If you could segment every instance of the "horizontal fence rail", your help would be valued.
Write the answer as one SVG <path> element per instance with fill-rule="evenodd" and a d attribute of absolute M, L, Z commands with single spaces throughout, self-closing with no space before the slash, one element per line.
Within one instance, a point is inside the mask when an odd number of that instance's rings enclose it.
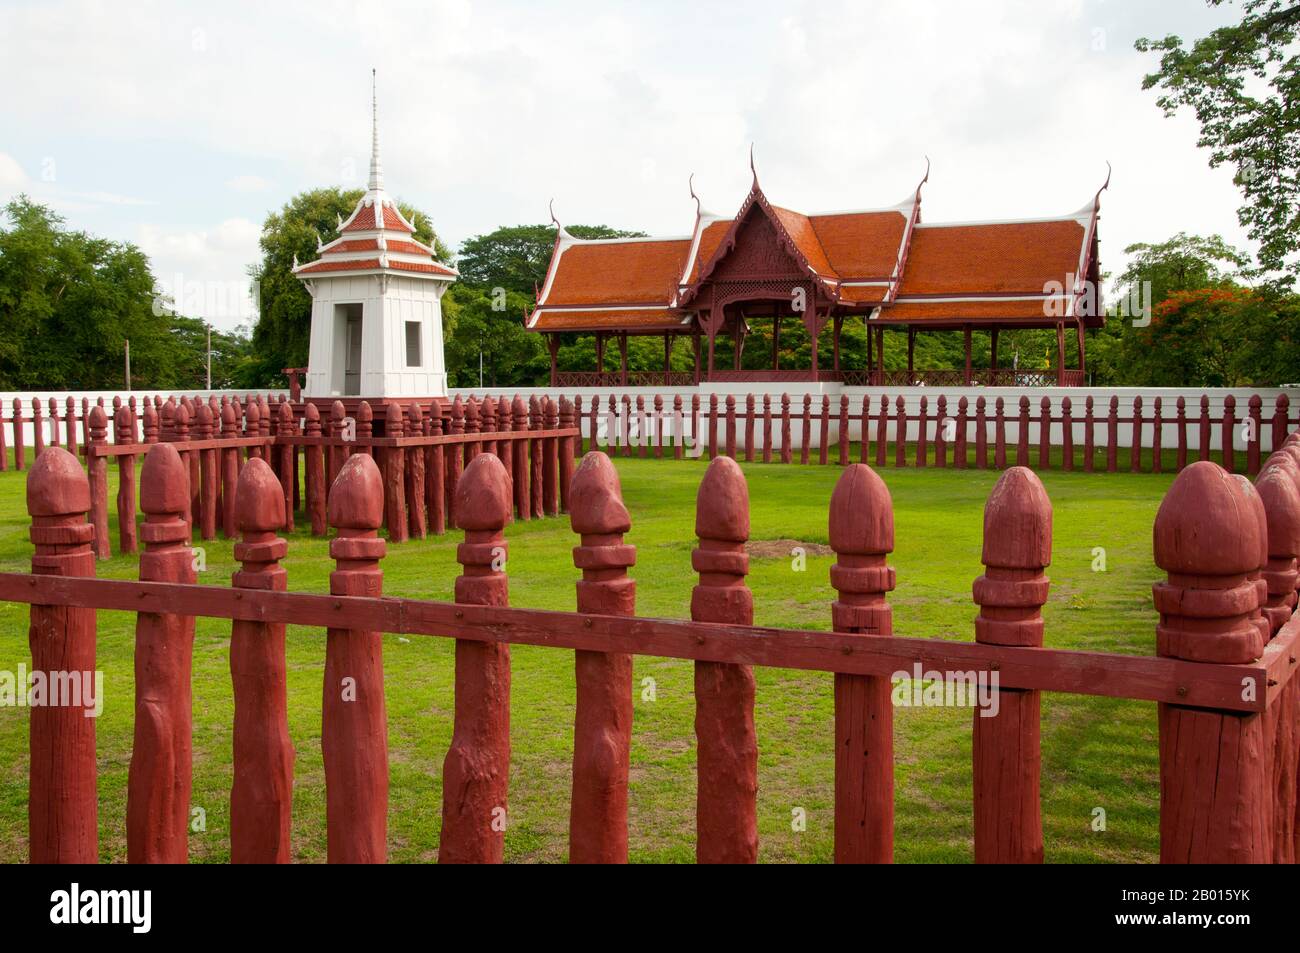
<path fill-rule="evenodd" d="M 31 604 L 32 671 L 54 669 L 66 659 L 93 670 L 98 610 L 136 614 L 136 741 L 131 758 L 126 816 L 129 861 L 185 861 L 192 711 L 190 654 L 197 617 L 231 619 L 231 668 L 235 699 L 231 840 L 233 861 L 287 862 L 293 785 L 284 648 L 287 623 L 325 630 L 322 725 L 328 853 L 333 862 L 382 862 L 387 856 L 388 761 L 381 636 L 385 631 L 455 639 L 455 721 L 444 768 L 440 862 L 500 862 L 509 792 L 511 643 L 574 651 L 576 693 L 569 858 L 577 863 L 627 861 L 633 654 L 693 661 L 697 757 L 696 858 L 702 862 L 753 862 L 758 856 L 754 665 L 824 671 L 834 678 L 835 857 L 838 862 L 888 862 L 894 857 L 892 682 L 917 664 L 949 681 L 985 678 L 997 706 L 973 711 L 972 805 L 975 861 L 1034 863 L 1044 860 L 1040 794 L 1040 694 L 1051 691 L 1151 701 L 1158 704 L 1162 862 L 1294 862 L 1297 854 L 1297 764 L 1300 760 L 1300 678 L 1296 677 L 1300 535 L 1300 436 L 1289 435 L 1252 482 L 1210 461 L 1193 462 L 1174 480 L 1154 520 L 1154 559 L 1168 577 L 1154 586 L 1156 656 L 1057 650 L 1044 645 L 1053 508 L 1041 481 L 1025 466 L 1003 472 L 986 503 L 973 642 L 895 637 L 888 595 L 895 587 L 893 507 L 885 482 L 866 464 L 847 466 L 830 497 L 827 522 L 834 563 L 829 632 L 755 627 L 748 576 L 749 498 L 742 469 L 725 455 L 710 462 L 699 488 L 689 621 L 645 618 L 635 612 L 635 548 L 623 541 L 632 524 L 613 464 L 603 452 L 589 452 L 568 479 L 577 612 L 543 611 L 509 606 L 506 531 L 521 497 L 506 468 L 533 476 L 546 457 L 520 459 L 503 447 L 473 456 L 456 477 L 450 517 L 463 532 L 454 602 L 383 597 L 384 515 L 401 505 L 400 480 L 374 457 L 454 444 L 403 444 L 427 437 L 381 437 L 340 463 L 326 500 L 335 561 L 329 594 L 290 593 L 281 563 L 290 547 L 280 533 L 291 496 L 260 454 L 245 462 L 233 491 L 239 570 L 230 589 L 195 585 L 189 561 L 190 467 L 179 444 L 152 444 L 141 466 L 140 580 L 94 580 L 97 537 L 91 477 L 71 454 L 49 447 L 28 474 L 33 574 L 0 574 L 0 598 Z M 29 796 L 31 860 L 93 862 L 98 850 L 94 721 L 66 708 L 32 707 Z"/>

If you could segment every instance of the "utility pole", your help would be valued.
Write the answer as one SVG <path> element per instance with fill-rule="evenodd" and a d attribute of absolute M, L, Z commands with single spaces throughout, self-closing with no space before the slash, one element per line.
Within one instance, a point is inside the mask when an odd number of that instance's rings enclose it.
<path fill-rule="evenodd" d="M 130 358 L 129 339 L 125 339 L 124 346 L 125 374 L 125 385 L 128 392 L 131 390 L 131 377 Z"/>
<path fill-rule="evenodd" d="M 206 327 L 206 390 L 211 391 L 212 387 L 211 364 L 212 353 L 211 348 L 211 327 L 209 323 Z"/>
<path fill-rule="evenodd" d="M 480 348 L 479 361 L 479 386 L 481 390 L 484 386 L 483 381 L 483 353 Z"/>

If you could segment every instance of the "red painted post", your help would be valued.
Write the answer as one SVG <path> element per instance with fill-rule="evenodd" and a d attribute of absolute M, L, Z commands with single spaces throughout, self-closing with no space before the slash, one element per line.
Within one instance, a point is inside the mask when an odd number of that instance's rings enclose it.
<path fill-rule="evenodd" d="M 703 447 L 703 440 L 700 429 L 700 397 L 698 393 L 694 393 L 691 399 L 691 429 L 692 441 L 696 447 Z"/>
<path fill-rule="evenodd" d="M 762 462 L 769 464 L 772 460 L 772 418 L 771 395 L 766 393 L 763 396 L 762 425 Z"/>
<path fill-rule="evenodd" d="M 1248 576 L 1259 568 L 1260 528 L 1237 481 L 1215 464 L 1199 460 L 1180 473 L 1165 496 L 1154 523 L 1155 562 L 1168 573 L 1168 581 L 1152 587 L 1158 613 L 1157 654 L 1194 663 L 1244 663 L 1260 657 L 1266 638 L 1253 619 L 1258 607 L 1258 590 Z M 1272 859 L 1271 796 L 1268 783 L 1271 754 L 1265 747 L 1265 717 L 1258 715 L 1159 704 L 1161 801 L 1161 863 L 1261 863 Z M 1268 689 L 1261 685 L 1253 688 L 1262 695 Z"/>
<path fill-rule="evenodd" d="M 126 554 L 137 553 L 136 501 L 135 460 L 133 455 L 125 454 L 118 457 L 119 485 L 116 502 L 119 524 L 119 552 Z M 114 440 L 116 445 L 131 445 L 135 443 L 133 422 L 129 409 L 123 407 L 117 411 L 114 421 Z"/>
<path fill-rule="evenodd" d="M 445 478 L 444 447 L 440 444 L 426 447 L 426 490 L 430 529 L 434 535 L 443 535 L 446 530 Z M 435 399 L 430 405 L 430 413 L 428 419 L 428 434 L 434 437 L 443 436 L 443 421 L 440 403 Z M 508 429 L 509 406 L 503 396 L 499 407 L 502 430 Z M 499 443 L 504 461 L 512 455 L 512 442 Z"/>
<path fill-rule="evenodd" d="M 403 451 L 405 456 L 406 502 L 408 517 L 409 537 L 423 540 L 427 534 L 426 493 L 425 488 L 426 476 L 424 447 L 414 446 Z M 406 433 L 410 436 L 424 436 L 423 414 L 418 401 L 412 401 L 408 410 Z M 491 426 L 489 433 L 495 433 L 495 400 L 485 403 L 485 418 Z M 495 454 L 496 446 L 495 440 L 487 444 Z M 486 414 L 488 406 L 492 408 L 490 414 Z"/>
<path fill-rule="evenodd" d="M 204 449 L 196 453 L 200 466 L 199 492 L 200 508 L 200 535 L 203 540 L 216 539 L 218 476 L 216 456 L 216 449 Z M 213 420 L 210 407 L 207 403 L 199 403 L 196 409 L 196 440 L 211 440 L 213 435 Z"/>
<path fill-rule="evenodd" d="M 648 447 L 652 435 L 649 429 L 645 411 L 644 395 L 638 394 L 635 401 L 638 444 L 637 456 L 644 458 L 648 455 Z M 549 401 L 549 398 L 544 398 L 544 401 Z"/>
<path fill-rule="evenodd" d="M 756 793 L 757 789 L 757 745 L 754 724 L 755 682 L 751 666 L 699 661 L 695 663 L 697 762 L 697 861 L 701 863 L 754 863 L 757 857 Z M 753 597 L 745 582 L 749 562 L 744 543 L 749 537 L 749 500 L 744 475 L 734 460 L 719 457 L 709 465 L 697 495 L 696 532 L 701 544 L 692 552 L 692 566 L 699 574 L 699 584 L 693 588 L 691 603 L 692 621 L 752 625 Z"/>
<path fill-rule="evenodd" d="M 830 406 L 829 395 L 823 394 L 820 411 L 819 424 L 819 446 L 818 463 L 823 466 L 827 465 L 829 450 L 829 428 Z"/>
<path fill-rule="evenodd" d="M 327 632 L 321 740 L 326 782 L 327 822 L 327 858 L 330 863 L 385 863 L 387 856 L 388 756 L 381 631 L 328 628 Z M 338 530 L 330 545 L 330 555 L 337 563 L 330 577 L 330 595 L 379 597 L 382 593 L 383 572 L 380 563 L 387 545 L 377 534 L 383 518 L 383 479 L 373 457 L 361 451 L 348 458 L 328 495 L 328 522 Z"/>
<path fill-rule="evenodd" d="M 1227 394 L 1224 399 L 1224 408 L 1221 432 L 1221 447 L 1223 466 L 1229 473 L 1235 472 L 1234 430 L 1236 421 L 1236 403 L 1234 394 Z"/>
<path fill-rule="evenodd" d="M 455 527 L 454 496 L 455 488 L 463 468 L 463 450 L 461 444 L 447 444 L 444 450 L 444 506 L 448 526 Z M 451 406 L 447 433 L 452 436 L 462 435 L 465 431 L 464 407 L 458 394 Z M 527 412 L 516 395 L 514 430 L 527 429 Z M 523 422 L 521 427 L 521 414 Z"/>
<path fill-rule="evenodd" d="M 48 400 L 50 435 L 49 446 L 56 447 L 60 447 L 60 423 L 59 410 L 56 398 L 50 397 Z"/>
<path fill-rule="evenodd" d="M 312 536 L 325 536 L 327 531 L 326 510 L 326 497 L 327 493 L 324 449 L 320 442 L 314 442 L 304 446 L 304 477 L 306 505 Z M 304 409 L 304 436 L 319 441 L 322 436 L 322 426 L 319 411 L 315 404 L 308 402 Z"/>
<path fill-rule="evenodd" d="M 384 515 L 389 540 L 396 543 L 405 542 L 409 537 L 408 517 L 406 507 L 406 494 L 404 470 L 405 451 L 399 447 L 388 447 L 382 453 L 383 471 Z M 396 437 L 404 436 L 404 412 L 400 403 L 388 403 L 385 410 L 385 435 Z"/>
<path fill-rule="evenodd" d="M 1141 468 L 1142 436 L 1144 424 L 1143 411 L 1143 401 L 1141 395 L 1134 397 L 1131 437 L 1129 450 L 1130 464 L 1130 472 L 1140 472 Z"/>
<path fill-rule="evenodd" d="M 1107 472 L 1116 472 L 1118 461 L 1118 396 L 1112 396 L 1108 405 L 1107 434 L 1106 467 Z"/>
<path fill-rule="evenodd" d="M 976 430 L 976 468 L 983 469 L 988 469 L 987 420 L 987 400 L 982 394 L 976 400 L 975 426 Z"/>
<path fill-rule="evenodd" d="M 328 496 L 328 488 L 332 486 L 349 454 L 349 450 L 344 441 L 347 424 L 346 411 L 342 402 L 337 400 L 332 403 L 328 422 L 330 442 L 327 449 L 326 494 Z"/>
<path fill-rule="evenodd" d="M 710 461 L 718 456 L 718 435 L 717 430 L 718 400 L 717 393 L 709 394 L 708 423 L 708 452 Z"/>
<path fill-rule="evenodd" d="M 497 402 L 497 420 L 498 434 L 510 433 L 511 429 L 512 408 L 509 399 L 503 395 Z M 497 454 L 502 463 L 508 477 L 513 481 L 512 471 L 513 461 L 513 445 L 509 440 L 497 439 Z"/>
<path fill-rule="evenodd" d="M 1064 396 L 1061 403 L 1062 415 L 1062 465 L 1064 470 L 1072 471 L 1074 466 L 1072 401 L 1069 396 Z"/>
<path fill-rule="evenodd" d="M 258 402 L 251 401 L 244 407 L 244 438 L 257 438 L 260 434 L 260 408 Z M 265 458 L 262 447 L 251 445 L 246 448 L 246 459 Z M 167 440 L 168 408 L 170 404 L 165 405 L 162 416 L 164 434 L 162 439 Z M 171 416 L 174 421 L 175 415 L 174 409 Z"/>
<path fill-rule="evenodd" d="M 1209 461 L 1211 454 L 1210 446 L 1211 436 L 1211 421 L 1209 409 L 1209 396 L 1203 394 L 1200 400 L 1199 439 L 1199 461 Z"/>
<path fill-rule="evenodd" d="M 41 403 L 38 398 L 32 398 L 31 404 L 32 410 L 33 440 L 34 456 L 38 458 L 46 447 L 44 417 Z"/>
<path fill-rule="evenodd" d="M 528 441 L 521 438 L 514 441 L 512 471 L 515 509 L 517 517 L 522 520 L 529 520 L 531 513 L 531 494 L 529 488 L 530 473 L 528 451 Z M 527 407 L 520 396 L 516 395 L 512 404 L 513 432 L 520 433 L 529 429 Z"/>
<path fill-rule="evenodd" d="M 235 502 L 240 466 L 240 450 L 236 447 L 227 447 L 221 450 L 222 516 L 222 527 L 224 536 L 229 539 L 235 538 L 237 531 L 237 517 Z M 239 437 L 236 408 L 232 405 L 228 404 L 222 408 L 221 417 L 222 438 L 232 440 Z M 145 428 L 147 436 L 152 408 L 146 405 L 145 410 Z"/>
<path fill-rule="evenodd" d="M 77 415 L 75 402 L 73 396 L 67 396 L 66 401 L 65 425 L 66 433 L 66 448 L 75 454 L 79 451 L 76 434 Z M 118 407 L 114 406 L 114 419 L 116 422 L 116 411 Z M 117 405 L 121 399 L 114 397 L 114 401 Z M 0 451 L 4 446 L 0 441 Z"/>
<path fill-rule="evenodd" d="M 623 394 L 621 404 L 622 404 L 619 429 L 621 445 L 621 455 L 625 457 L 632 456 L 631 442 L 630 438 L 632 417 L 630 396 Z M 534 513 L 540 515 L 541 511 L 540 506 L 534 506 Z M 534 421 L 539 417 L 534 412 L 533 417 Z"/>
<path fill-rule="evenodd" d="M 558 440 L 555 436 L 542 439 L 543 460 L 542 480 L 544 513 L 548 516 L 554 517 L 559 514 L 558 457 Z M 554 400 L 548 396 L 541 399 L 543 415 L 543 425 L 546 430 L 552 431 L 558 428 L 558 409 Z M 640 427 L 641 449 L 640 456 L 645 456 L 645 442 L 647 438 L 643 402 L 638 396 L 638 411 Z"/>
<path fill-rule="evenodd" d="M 233 753 L 233 780 L 230 805 L 231 859 L 233 863 L 289 863 L 294 753 L 287 721 L 287 671 L 285 655 L 285 624 L 233 619 L 231 628 L 230 661 L 234 700 Z M 249 599 L 256 599 L 259 592 L 286 590 L 286 572 L 279 562 L 287 553 L 287 541 L 275 534 L 286 524 L 282 487 L 265 461 L 253 460 L 244 468 L 237 483 L 235 507 L 243 539 L 234 546 L 234 556 L 242 565 L 232 578 L 233 587 L 249 590 Z"/>
<path fill-rule="evenodd" d="M 997 687 L 995 707 L 977 707 L 973 715 L 973 773 L 975 862 L 980 863 L 1042 863 L 1043 853 L 1040 794 L 1040 692 Z M 1051 561 L 1052 507 L 1040 480 L 1031 470 L 1019 466 L 1006 471 L 995 486 L 985 506 L 982 561 L 987 569 L 973 584 L 974 601 L 981 607 L 974 623 L 977 643 L 1008 646 L 1042 646 L 1044 627 L 1040 609 L 1047 600 L 1049 581 L 1042 571 Z"/>
<path fill-rule="evenodd" d="M 529 455 L 530 475 L 529 479 L 530 499 L 530 514 L 536 518 L 542 518 L 544 514 L 544 462 L 541 438 L 534 436 L 529 441 Z M 529 398 L 529 430 L 535 432 L 540 432 L 544 426 L 540 404 L 535 395 Z M 630 456 L 630 443 L 628 439 L 630 424 L 630 413 L 626 395 L 624 399 L 622 433 L 623 439 L 622 456 Z"/>
<path fill-rule="evenodd" d="M 1163 406 L 1161 397 L 1157 396 L 1153 402 L 1152 457 L 1152 467 L 1151 472 L 1156 473 L 1162 472 L 1162 453 L 1163 423 L 1162 414 Z"/>
<path fill-rule="evenodd" d="M 914 460 L 916 468 L 926 468 L 928 464 L 929 449 L 928 444 L 928 398 L 922 394 L 919 404 L 918 425 L 918 433 L 914 453 Z"/>
<path fill-rule="evenodd" d="M 600 401 L 598 395 L 593 395 L 590 411 L 589 429 L 590 430 L 588 444 L 593 450 L 598 445 L 599 439 L 599 427 Z"/>
<path fill-rule="evenodd" d="M 1188 452 L 1186 407 L 1185 397 L 1179 396 L 1176 402 L 1177 434 L 1177 447 L 1176 470 L 1180 472 L 1186 467 Z"/>
<path fill-rule="evenodd" d="M 999 396 L 995 402 L 995 444 L 994 465 L 996 469 L 1004 470 L 1007 464 L 1006 443 L 1006 427 L 1005 402 L 1004 398 Z"/>
<path fill-rule="evenodd" d="M 469 435 L 478 434 L 480 430 L 480 407 L 479 402 L 475 396 L 471 395 L 464 405 L 465 425 L 465 433 Z M 469 441 L 462 446 L 464 465 L 468 465 L 481 451 L 481 443 L 477 441 Z M 535 397 L 530 399 L 530 405 L 535 411 L 536 401 Z"/>
<path fill-rule="evenodd" d="M 457 640 L 455 652 L 455 708 L 453 736 L 443 767 L 442 827 L 438 858 L 440 863 L 500 863 L 503 858 L 504 832 L 508 817 L 508 783 L 510 752 L 510 649 L 508 643 Z M 460 604 L 496 606 L 508 605 L 508 578 L 505 571 L 508 547 L 503 531 L 510 518 L 510 487 L 503 468 L 495 457 L 484 455 L 476 458 L 464 473 L 454 501 L 456 524 L 465 530 L 465 541 L 457 548 L 457 559 L 465 569 L 455 582 L 455 601 Z"/>
<path fill-rule="evenodd" d="M 681 460 L 683 456 L 685 433 L 685 419 L 683 413 L 683 405 L 682 396 L 679 394 L 674 396 L 673 408 L 674 430 L 673 448 L 674 452 L 674 459 Z M 589 445 L 594 449 L 596 445 L 594 437 Z"/>
<path fill-rule="evenodd" d="M 859 462 L 865 465 L 869 462 L 870 428 L 871 421 L 870 402 L 870 396 L 863 394 L 860 411 L 860 439 Z"/>
<path fill-rule="evenodd" d="M 834 678 L 835 732 L 835 862 L 840 863 L 890 863 L 893 859 L 893 723 L 890 679 L 882 677 L 836 674 Z M 884 482 L 869 467 L 859 464 L 848 469 L 840 478 L 831 497 L 829 516 L 829 540 L 838 557 L 829 574 L 838 597 L 832 605 L 833 631 L 892 637 L 892 610 L 885 597 L 895 586 L 895 570 L 885 562 L 894 545 L 893 503 Z"/>
<path fill-rule="evenodd" d="M 1016 466 L 1030 467 L 1029 444 L 1030 401 L 1028 397 L 1022 395 L 1019 399 L 1019 409 L 1016 460 Z"/>
<path fill-rule="evenodd" d="M 580 458 L 583 454 L 583 437 L 581 431 L 584 414 L 582 395 L 575 395 L 573 402 L 575 426 L 578 428 L 579 432 L 571 447 L 574 452 L 575 457 Z M 502 454 L 502 461 L 509 473 L 509 465 L 506 461 L 508 454 Z M 501 404 L 503 410 L 509 409 L 503 396 Z M 507 423 L 508 430 L 508 417 L 502 419 Z M 659 441 L 662 446 L 662 433 Z"/>
<path fill-rule="evenodd" d="M 1050 466 L 1051 403 L 1049 397 L 1043 396 L 1040 402 L 1040 414 L 1038 426 L 1038 432 L 1037 465 L 1039 470 L 1047 470 Z"/>
<path fill-rule="evenodd" d="M 654 425 L 654 456 L 661 459 L 663 454 L 665 423 L 664 416 L 663 400 L 661 395 L 655 394 L 653 403 Z M 566 398 L 561 397 L 561 423 L 563 427 L 564 411 Z M 572 439 L 566 444 L 572 451 Z M 574 454 L 570 453 L 571 460 Z M 571 420 L 569 426 L 573 425 Z M 569 416 L 573 416 L 572 411 Z"/>
<path fill-rule="evenodd" d="M 803 399 L 802 412 L 802 424 L 800 448 L 800 462 L 802 466 L 808 464 L 810 455 L 811 433 L 811 394 L 805 394 Z"/>
<path fill-rule="evenodd" d="M 90 516 L 95 535 L 92 547 L 98 559 L 107 559 L 112 557 L 108 526 L 107 481 L 107 456 L 88 454 L 87 467 L 91 497 Z M 107 449 L 107 420 L 103 407 L 96 406 L 90 411 L 90 444 L 95 451 Z"/>
<path fill-rule="evenodd" d="M 882 394 L 880 400 L 880 408 L 877 421 L 875 452 L 875 466 L 879 469 L 885 467 L 887 456 L 887 435 L 889 408 L 889 401 L 887 395 Z"/>
<path fill-rule="evenodd" d="M 1259 472 L 1262 436 L 1262 401 L 1259 395 L 1252 395 L 1248 402 L 1248 417 L 1251 422 L 1248 435 L 1247 446 L 1247 473 L 1252 476 Z"/>
<path fill-rule="evenodd" d="M 732 459 L 736 459 L 736 404 L 734 395 L 728 393 L 725 403 L 725 454 Z"/>
<path fill-rule="evenodd" d="M 966 399 L 963 397 L 959 399 L 957 416 L 953 423 L 953 468 L 964 468 L 966 463 L 965 458 Z M 939 421 L 936 433 L 936 464 L 942 468 L 947 466 L 948 438 L 946 431 L 949 420 L 946 398 L 941 395 L 939 399 Z"/>
<path fill-rule="evenodd" d="M 128 777 L 127 812 L 127 853 L 129 863 L 186 863 L 192 778 L 192 717 L 191 664 L 195 626 L 195 617 L 142 612 L 137 615 L 135 639 L 135 714 L 134 741 Z M 191 503 L 187 466 L 170 443 L 159 443 L 150 448 L 140 471 L 140 504 L 146 519 L 140 535 L 145 547 L 139 558 L 139 577 L 142 581 L 195 583 L 195 572 L 187 517 Z M 92 407 L 92 434 L 94 418 L 103 412 Z"/>
<path fill-rule="evenodd" d="M 569 850 L 570 863 L 626 863 L 628 843 L 627 817 L 629 757 L 633 713 L 632 694 L 632 660 L 631 655 L 578 650 L 575 654 L 576 703 Z M 582 543 L 573 550 L 575 567 L 582 571 L 582 580 L 577 583 L 577 612 L 612 616 L 635 616 L 635 582 L 626 575 L 636 558 L 635 546 L 623 543 L 623 536 L 632 526 L 623 500 L 617 472 L 606 455 L 595 451 L 585 456 L 574 477 L 570 524 Z"/>
<path fill-rule="evenodd" d="M 278 475 L 281 485 L 284 503 L 284 520 L 283 529 L 287 534 L 294 531 L 294 507 L 297 474 L 296 461 L 296 445 L 291 441 L 298 433 L 292 407 L 286 400 L 278 403 L 276 437 L 289 439 L 270 448 L 270 452 L 278 455 L 279 465 Z M 215 484 L 212 492 L 215 497 Z"/>
<path fill-rule="evenodd" d="M 904 399 L 900 394 L 896 400 L 895 467 L 906 467 L 906 452 L 907 418 Z"/>
<path fill-rule="evenodd" d="M 1281 447 L 1288 434 L 1289 400 L 1287 394 L 1279 394 L 1275 402 L 1275 409 L 1272 421 L 1272 429 L 1270 447 L 1270 451 L 1276 451 Z"/>
<path fill-rule="evenodd" d="M 96 720 L 83 692 L 81 705 L 33 705 L 29 715 L 28 851 L 31 864 L 98 862 Z M 30 571 L 35 575 L 95 577 L 95 559 L 91 544 L 95 530 L 85 519 L 91 503 L 89 482 L 77 459 L 66 451 L 52 450 L 37 459 L 26 479 L 27 510 L 31 518 L 30 537 L 34 547 Z M 82 680 L 81 685 L 94 692 L 94 704 L 102 703 L 102 684 L 86 684 L 96 671 L 96 610 L 32 604 L 30 608 L 29 641 L 33 673 L 69 673 Z"/>
<path fill-rule="evenodd" d="M 12 410 L 13 438 L 15 462 L 15 466 L 18 471 L 22 471 L 25 467 L 25 444 L 24 425 L 21 399 L 16 397 L 12 400 Z"/>
<path fill-rule="evenodd" d="M 1083 460 L 1083 470 L 1088 473 L 1094 472 L 1095 456 L 1094 434 L 1095 420 L 1094 399 L 1090 394 L 1085 401 L 1084 443 Z"/>
<path fill-rule="evenodd" d="M 781 433 L 780 462 L 784 464 L 791 463 L 793 454 L 792 437 L 792 425 L 790 411 L 790 396 L 784 392 L 781 397 Z"/>
<path fill-rule="evenodd" d="M 840 400 L 837 440 L 838 444 L 838 465 L 843 467 L 849 464 L 849 397 L 842 394 Z"/>
<path fill-rule="evenodd" d="M 373 410 L 368 401 L 363 400 L 359 403 L 355 423 L 355 437 L 357 444 L 356 448 L 349 451 L 349 456 L 355 453 L 361 453 L 375 457 L 374 448 L 370 442 L 373 438 Z"/>
<path fill-rule="evenodd" d="M 560 438 L 558 448 L 558 474 L 559 512 L 570 513 L 571 486 L 574 468 L 573 436 Z M 574 406 L 566 396 L 562 395 L 559 404 L 558 423 L 561 429 L 573 429 L 577 419 Z M 662 434 L 663 428 L 662 399 L 656 394 L 654 411 L 658 438 L 656 445 L 656 456 L 662 456 Z"/>
<path fill-rule="evenodd" d="M 485 435 L 494 435 L 497 431 L 497 400 L 489 395 L 484 398 L 480 404 L 479 411 L 479 431 Z M 481 442 L 481 452 L 496 454 L 496 441 L 490 437 Z M 414 401 L 412 407 L 419 407 Z"/>

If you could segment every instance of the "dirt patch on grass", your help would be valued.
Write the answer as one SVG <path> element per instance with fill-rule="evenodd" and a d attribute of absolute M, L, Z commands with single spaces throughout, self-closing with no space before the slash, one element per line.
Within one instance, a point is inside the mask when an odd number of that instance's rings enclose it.
<path fill-rule="evenodd" d="M 829 545 L 805 542 L 792 539 L 777 539 L 775 540 L 751 540 L 746 545 L 747 551 L 752 558 L 791 558 L 793 549 L 802 548 L 809 556 L 822 556 L 833 555 L 833 551 Z"/>

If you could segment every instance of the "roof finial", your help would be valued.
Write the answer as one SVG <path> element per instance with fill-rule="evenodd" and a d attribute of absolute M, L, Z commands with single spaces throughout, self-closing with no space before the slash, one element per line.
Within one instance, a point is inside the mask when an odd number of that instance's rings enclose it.
<path fill-rule="evenodd" d="M 750 165 L 753 178 L 753 188 L 757 190 L 759 186 L 754 157 L 754 143 L 751 141 L 750 156 Z"/>
<path fill-rule="evenodd" d="M 693 185 L 693 181 L 694 173 L 691 173 L 688 179 L 688 187 L 690 192 L 690 196 L 694 199 L 697 205 L 697 217 L 702 216 L 702 207 L 701 202 L 694 190 Z"/>
<path fill-rule="evenodd" d="M 920 185 L 924 185 L 928 180 L 931 168 L 931 163 L 928 155 L 924 156 L 926 164 L 926 169 L 924 177 L 921 181 Z"/>
<path fill-rule="evenodd" d="M 548 209 L 550 213 L 551 221 L 556 225 L 557 229 L 563 230 L 563 227 L 555 215 L 553 209 L 554 199 L 549 200 Z"/>
<path fill-rule="evenodd" d="M 383 189 L 383 172 L 380 157 L 377 115 L 377 85 L 376 70 L 372 67 L 372 151 L 368 186 L 370 191 L 378 191 Z"/>
<path fill-rule="evenodd" d="M 1100 189 L 1098 190 L 1094 199 L 1094 212 L 1099 211 L 1100 193 L 1108 189 L 1112 171 L 1112 167 L 1110 162 L 1106 159 L 1106 163 L 1108 171 L 1106 179 Z"/>

